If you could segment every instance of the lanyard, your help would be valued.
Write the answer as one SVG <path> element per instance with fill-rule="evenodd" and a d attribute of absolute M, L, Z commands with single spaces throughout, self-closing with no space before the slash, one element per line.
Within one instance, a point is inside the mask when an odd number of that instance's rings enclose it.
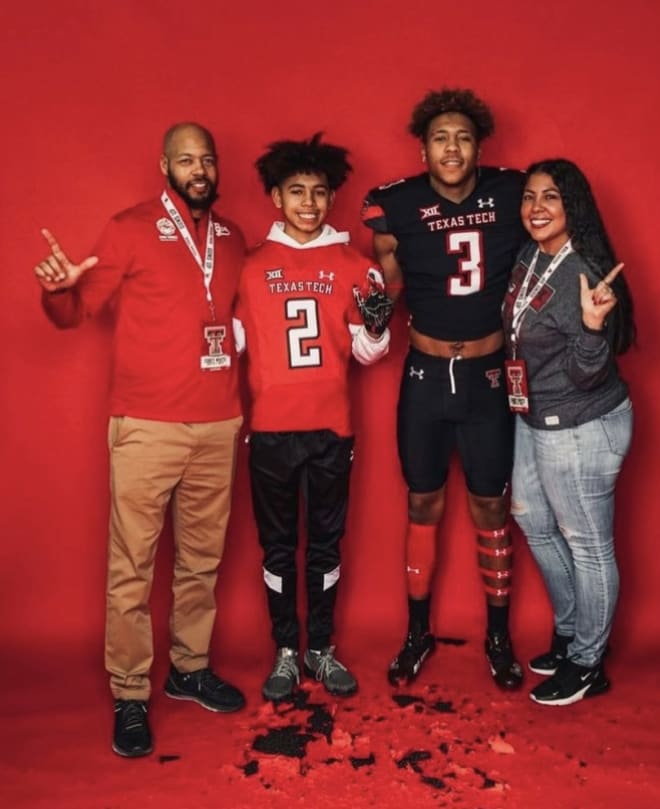
<path fill-rule="evenodd" d="M 537 295 L 542 289 L 561 263 L 573 250 L 571 242 L 569 239 L 554 257 L 531 290 L 528 290 L 536 268 L 540 252 L 539 248 L 537 248 L 513 305 L 513 314 L 511 326 L 511 341 L 515 357 L 515 349 L 523 316 Z"/>
<path fill-rule="evenodd" d="M 203 260 L 185 222 L 167 192 L 163 191 L 161 200 L 167 212 L 173 221 L 189 250 L 203 274 L 203 281 L 207 299 L 213 319 L 216 316 L 211 291 L 211 285 L 214 269 L 214 231 L 211 213 L 209 212 L 205 253 Z"/>

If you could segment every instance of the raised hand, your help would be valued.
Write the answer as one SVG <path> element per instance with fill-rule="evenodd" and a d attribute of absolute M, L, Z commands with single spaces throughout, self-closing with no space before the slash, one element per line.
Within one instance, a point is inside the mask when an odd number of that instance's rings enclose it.
<path fill-rule="evenodd" d="M 586 275 L 580 272 L 580 296 L 582 312 L 582 319 L 586 327 L 597 330 L 602 329 L 606 317 L 617 303 L 617 298 L 610 285 L 623 269 L 624 264 L 620 263 L 613 268 L 594 288 L 590 288 Z"/>
<path fill-rule="evenodd" d="M 75 285 L 81 276 L 89 269 L 98 263 L 98 257 L 90 256 L 78 264 L 72 263 L 49 230 L 42 229 L 42 233 L 52 252 L 34 268 L 35 275 L 43 288 L 48 292 L 55 292 L 67 289 Z"/>
<path fill-rule="evenodd" d="M 353 286 L 353 293 L 357 307 L 363 319 L 367 331 L 373 336 L 378 337 L 383 334 L 392 316 L 394 302 L 385 294 L 385 285 L 382 273 L 374 268 L 370 268 L 367 274 L 367 281 L 365 289 L 361 289 L 357 286 Z"/>

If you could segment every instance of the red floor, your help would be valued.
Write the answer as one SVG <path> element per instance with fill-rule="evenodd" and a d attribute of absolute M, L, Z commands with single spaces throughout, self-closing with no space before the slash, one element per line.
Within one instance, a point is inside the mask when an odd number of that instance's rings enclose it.
<path fill-rule="evenodd" d="M 347 648 L 345 656 L 360 678 L 360 693 L 346 700 L 333 700 L 316 684 L 306 680 L 299 704 L 274 711 L 258 693 L 269 662 L 264 658 L 221 669 L 246 689 L 249 706 L 237 715 L 219 716 L 192 704 L 168 700 L 157 687 L 149 710 L 156 743 L 155 754 L 140 760 L 121 760 L 110 751 L 111 713 L 102 671 L 90 672 L 89 662 L 70 672 L 41 660 L 39 671 L 26 668 L 4 686 L 0 775 L 2 805 L 14 809 L 116 809 L 157 806 L 161 809 L 204 809 L 214 807 L 334 807 L 450 807 L 532 809 L 584 809 L 617 807 L 660 808 L 659 657 L 623 660 L 613 653 L 607 667 L 614 686 L 609 694 L 566 708 L 538 707 L 524 692 L 511 696 L 498 692 L 490 683 L 479 642 L 475 638 L 460 646 L 442 643 L 415 686 L 395 693 L 386 683 L 382 670 L 390 649 Z M 521 641 L 518 649 L 524 658 L 539 650 Z M 166 663 L 159 661 L 153 681 L 161 683 Z M 530 673 L 526 686 L 539 680 Z"/>

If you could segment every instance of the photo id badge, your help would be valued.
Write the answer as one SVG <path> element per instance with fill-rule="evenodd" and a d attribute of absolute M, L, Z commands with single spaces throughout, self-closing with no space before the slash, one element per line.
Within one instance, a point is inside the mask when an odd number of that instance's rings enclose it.
<path fill-rule="evenodd" d="M 525 361 L 520 359 L 505 360 L 505 369 L 508 400 L 510 410 L 515 413 L 529 413 L 529 405 L 527 375 Z"/>
<path fill-rule="evenodd" d="M 223 344 L 227 334 L 227 330 L 225 326 L 214 323 L 204 323 L 203 326 L 203 353 L 200 359 L 200 366 L 202 371 L 217 371 L 227 369 L 231 366 L 231 356 L 223 352 Z"/>

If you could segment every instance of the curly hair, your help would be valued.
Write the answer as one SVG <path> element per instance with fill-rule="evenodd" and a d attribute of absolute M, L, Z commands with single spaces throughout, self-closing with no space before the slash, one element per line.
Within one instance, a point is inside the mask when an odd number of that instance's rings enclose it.
<path fill-rule="evenodd" d="M 344 183 L 352 167 L 348 161 L 348 150 L 342 147 L 326 143 L 321 143 L 322 132 L 318 132 L 309 139 L 301 141 L 279 141 L 269 144 L 268 151 L 258 158 L 255 164 L 266 193 L 285 182 L 287 178 L 297 174 L 318 174 L 326 177 L 330 190 L 336 190 Z"/>
<path fill-rule="evenodd" d="M 439 115 L 447 113 L 461 113 L 470 119 L 474 125 L 478 143 L 492 134 L 495 127 L 493 116 L 488 106 L 469 89 L 449 88 L 443 88 L 439 91 L 429 91 L 423 99 L 414 107 L 408 129 L 412 135 L 423 141 L 427 138 L 428 128 L 432 120 Z"/>
<path fill-rule="evenodd" d="M 543 173 L 551 177 L 559 190 L 566 217 L 567 229 L 573 248 L 587 263 L 598 278 L 604 278 L 618 262 L 615 252 L 607 233 L 589 182 L 575 163 L 562 158 L 554 158 L 535 162 L 528 167 L 527 175 Z M 623 275 L 619 274 L 611 284 L 617 298 L 617 304 L 607 320 L 608 338 L 615 354 L 622 354 L 635 343 L 636 331 L 634 320 L 632 296 Z"/>

